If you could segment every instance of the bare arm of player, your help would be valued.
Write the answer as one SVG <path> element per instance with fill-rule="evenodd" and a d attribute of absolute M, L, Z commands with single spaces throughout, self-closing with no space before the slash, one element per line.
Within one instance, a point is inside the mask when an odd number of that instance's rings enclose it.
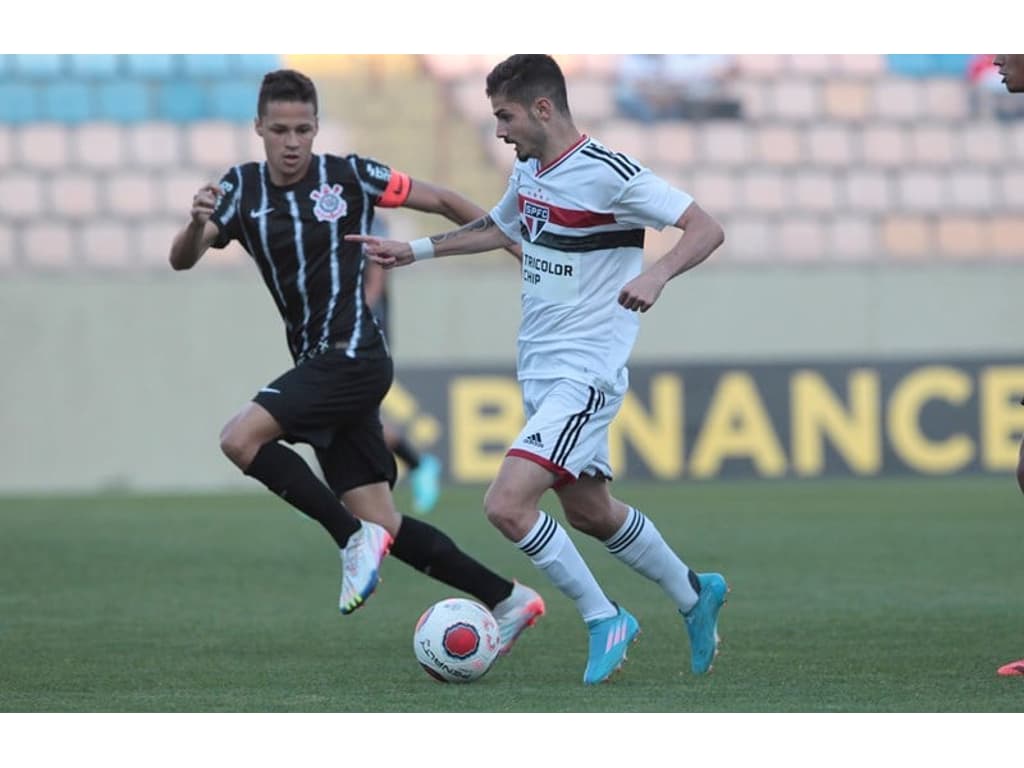
<path fill-rule="evenodd" d="M 724 241 L 724 231 L 717 221 L 702 209 L 696 202 L 692 202 L 674 225 L 683 230 L 684 234 L 675 245 L 658 260 L 623 287 L 618 300 L 619 304 L 628 310 L 645 312 L 654 305 L 668 281 L 705 261 Z"/>
<path fill-rule="evenodd" d="M 488 214 L 467 224 L 459 229 L 433 236 L 429 238 L 434 257 L 485 252 L 499 248 L 509 248 L 514 244 L 496 225 Z M 412 245 L 408 242 L 381 239 L 373 236 L 357 235 L 345 235 L 346 241 L 361 243 L 368 258 L 382 265 L 387 269 L 407 265 L 415 260 Z"/>
<path fill-rule="evenodd" d="M 410 191 L 404 206 L 417 210 L 442 215 L 457 225 L 463 225 L 486 216 L 487 212 L 459 193 L 453 190 L 416 179 L 410 179 Z M 521 248 L 517 242 L 507 246 L 502 246 L 518 260 L 521 261 L 522 255 Z"/>
<path fill-rule="evenodd" d="M 206 184 L 194 195 L 190 212 L 191 220 L 184 228 L 177 233 L 173 241 L 169 258 L 170 265 L 175 270 L 184 270 L 192 268 L 216 239 L 218 232 L 217 226 L 210 219 L 216 207 L 221 188 L 214 184 Z"/>

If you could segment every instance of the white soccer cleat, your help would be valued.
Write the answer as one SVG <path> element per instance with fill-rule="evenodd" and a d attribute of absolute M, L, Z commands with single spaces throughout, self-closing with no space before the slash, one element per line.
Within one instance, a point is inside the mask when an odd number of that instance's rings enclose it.
<path fill-rule="evenodd" d="M 496 605 L 491 612 L 499 626 L 501 641 L 499 656 L 508 653 L 519 636 L 525 629 L 533 625 L 545 612 L 545 605 L 542 597 L 534 590 L 516 582 L 509 597 Z"/>
<path fill-rule="evenodd" d="M 379 582 L 379 569 L 381 561 L 388 553 L 393 542 L 393 538 L 387 530 L 377 524 L 362 520 L 361 528 L 351 535 L 344 550 L 341 551 L 343 570 L 339 607 L 342 614 L 349 614 L 362 606 L 375 590 Z"/>

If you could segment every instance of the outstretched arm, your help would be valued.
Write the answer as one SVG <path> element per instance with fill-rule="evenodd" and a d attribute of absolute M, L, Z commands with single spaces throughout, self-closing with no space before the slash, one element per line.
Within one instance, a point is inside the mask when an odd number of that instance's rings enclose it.
<path fill-rule="evenodd" d="M 346 241 L 362 243 L 367 256 L 387 269 L 406 265 L 420 259 L 461 254 L 478 253 L 500 248 L 510 248 L 514 243 L 496 225 L 488 214 L 456 230 L 411 242 L 388 240 L 366 235 L 346 235 Z"/>
<path fill-rule="evenodd" d="M 658 260 L 624 286 L 619 296 L 619 304 L 629 310 L 645 312 L 654 305 L 668 281 L 700 264 L 724 242 L 724 231 L 717 221 L 704 211 L 696 202 L 692 202 L 674 225 L 683 230 L 684 234 L 676 244 Z"/>
<path fill-rule="evenodd" d="M 442 215 L 457 225 L 465 225 L 485 217 L 487 212 L 456 191 L 417 179 L 410 179 L 410 191 L 404 205 L 415 210 Z M 509 245 L 502 243 L 494 247 L 505 247 L 516 259 L 521 260 L 521 248 L 516 242 Z"/>

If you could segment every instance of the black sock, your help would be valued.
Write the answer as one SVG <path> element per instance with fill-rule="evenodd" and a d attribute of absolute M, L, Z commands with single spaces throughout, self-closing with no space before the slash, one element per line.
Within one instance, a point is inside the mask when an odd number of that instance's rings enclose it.
<path fill-rule="evenodd" d="M 416 448 L 409 442 L 408 438 L 403 436 L 399 441 L 393 451 L 396 456 L 406 464 L 409 470 L 416 470 L 420 464 L 420 455 Z"/>
<path fill-rule="evenodd" d="M 391 555 L 429 576 L 475 597 L 491 609 L 510 595 L 514 585 L 487 568 L 460 550 L 448 536 L 438 529 L 417 519 L 403 515 L 403 521 L 390 551 Z"/>
<path fill-rule="evenodd" d="M 328 487 L 318 479 L 304 459 L 294 451 L 276 442 L 271 442 L 262 446 L 244 473 L 258 480 L 278 496 L 321 524 L 330 534 L 340 549 L 344 548 L 350 535 L 360 528 L 360 524 Z"/>

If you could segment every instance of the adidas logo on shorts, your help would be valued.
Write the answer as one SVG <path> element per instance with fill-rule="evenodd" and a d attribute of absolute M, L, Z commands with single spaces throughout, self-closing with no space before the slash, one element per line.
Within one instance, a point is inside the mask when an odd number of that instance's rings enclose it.
<path fill-rule="evenodd" d="M 540 433 L 535 433 L 530 435 L 524 439 L 524 443 L 535 447 L 542 448 L 544 447 L 541 437 Z"/>

